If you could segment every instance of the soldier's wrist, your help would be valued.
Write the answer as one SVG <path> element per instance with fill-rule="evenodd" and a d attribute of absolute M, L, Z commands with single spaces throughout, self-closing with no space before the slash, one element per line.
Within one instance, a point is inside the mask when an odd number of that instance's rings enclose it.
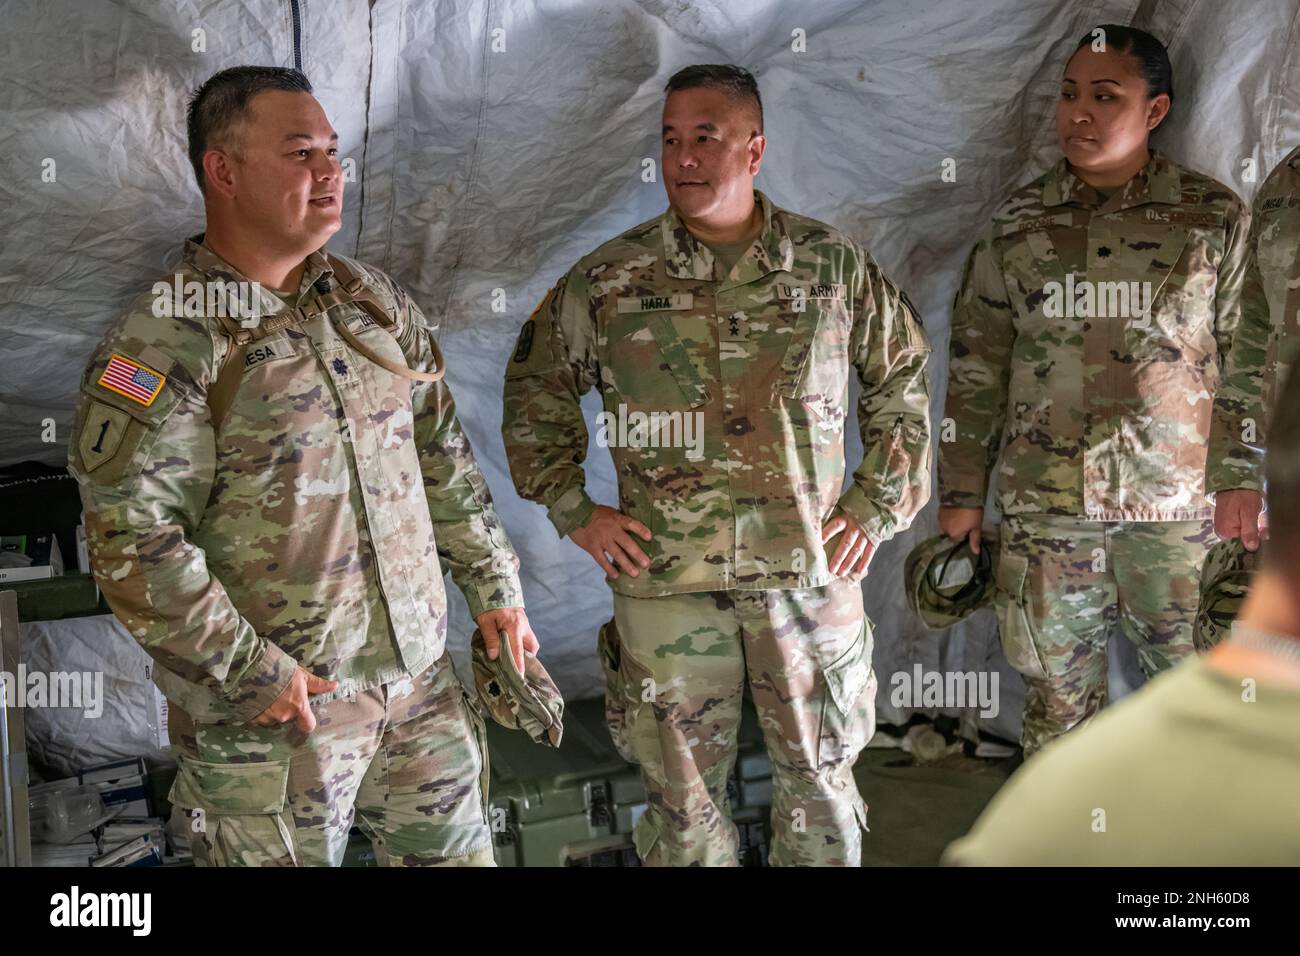
<path fill-rule="evenodd" d="M 250 722 L 274 703 L 290 684 L 299 666 L 296 659 L 276 645 L 264 640 L 264 650 L 254 666 L 245 673 L 238 687 L 226 697 L 233 715 L 240 722 Z"/>
<path fill-rule="evenodd" d="M 1249 459 L 1238 458 L 1226 460 L 1216 467 L 1205 467 L 1205 494 L 1216 494 L 1223 492 L 1262 492 L 1264 488 L 1264 460 L 1261 454 Z M 1214 458 L 1213 452 L 1209 457 Z"/>
<path fill-rule="evenodd" d="M 856 485 L 851 485 L 838 501 L 836 509 L 855 522 L 874 548 L 891 537 L 893 533 L 879 510 L 870 501 L 863 490 Z"/>
<path fill-rule="evenodd" d="M 568 490 L 548 508 L 548 517 L 555 527 L 560 537 L 566 537 L 574 530 L 583 527 L 590 521 L 596 510 L 596 504 L 586 493 L 582 487 L 578 486 Z"/>
<path fill-rule="evenodd" d="M 983 490 L 978 492 L 952 489 L 940 490 L 939 501 L 940 508 L 984 509 L 987 493 Z"/>
<path fill-rule="evenodd" d="M 477 581 L 472 587 L 462 589 L 472 618 L 476 619 L 487 611 L 511 607 L 524 608 L 522 588 L 517 577 L 503 576 Z"/>
<path fill-rule="evenodd" d="M 1237 474 L 1235 475 L 1221 475 L 1212 480 L 1207 475 L 1206 486 L 1207 495 L 1213 496 L 1230 491 L 1251 491 L 1262 494 L 1264 490 L 1262 480 Z"/>

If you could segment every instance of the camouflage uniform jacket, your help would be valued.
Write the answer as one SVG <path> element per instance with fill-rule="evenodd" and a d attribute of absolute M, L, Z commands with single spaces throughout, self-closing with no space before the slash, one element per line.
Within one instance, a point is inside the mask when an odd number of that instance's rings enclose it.
<path fill-rule="evenodd" d="M 1154 153 L 1148 165 L 1107 199 L 1070 172 L 1065 160 L 1005 201 L 969 258 L 953 312 L 947 398 L 939 451 L 939 491 L 941 506 L 984 507 L 988 478 L 1006 432 L 996 493 L 1003 514 L 1056 514 L 1094 520 L 1188 520 L 1208 518 L 1211 510 L 1203 492 L 1212 403 L 1221 358 L 1230 348 L 1243 284 L 1249 213 L 1228 187 Z"/>
<path fill-rule="evenodd" d="M 1267 307 L 1247 308 L 1251 300 L 1243 299 L 1243 311 L 1223 381 L 1215 397 L 1215 411 L 1209 458 L 1220 466 L 1208 490 L 1263 487 L 1262 469 L 1267 427 L 1273 404 L 1300 349 L 1300 148 L 1295 150 L 1271 172 L 1254 200 L 1248 260 L 1250 288 L 1260 287 Z"/>
<path fill-rule="evenodd" d="M 647 597 L 709 590 L 817 587 L 832 581 L 819 530 L 837 506 L 862 523 L 872 541 L 881 542 L 908 525 L 929 496 L 929 412 L 925 366 L 929 351 L 924 331 L 905 298 L 857 243 L 826 225 L 776 208 L 757 191 L 764 229 L 726 277 L 716 273 L 713 253 L 693 237 L 671 210 L 604 244 L 567 273 L 525 323 L 506 372 L 503 434 L 514 480 L 522 497 L 541 502 L 562 537 L 588 520 L 595 506 L 583 488 L 588 433 L 578 399 L 599 385 L 605 410 L 597 440 L 609 444 L 618 476 L 620 509 L 651 529 L 649 574 L 619 576 L 612 586 L 621 594 Z M 863 387 L 857 409 L 865 454 L 846 491 L 844 442 L 851 366 Z M 692 427 L 700 443 L 687 447 Z"/>
<path fill-rule="evenodd" d="M 179 279 L 215 285 L 219 294 L 204 307 L 157 309 L 154 292 L 138 298 L 105 336 L 81 383 L 81 399 L 70 442 L 70 468 L 80 482 L 91 560 L 96 578 L 114 612 L 156 662 L 155 679 L 167 696 L 196 718 L 249 720 L 277 698 L 299 664 L 321 677 L 340 681 L 339 697 L 422 671 L 442 655 L 446 631 L 446 598 L 441 571 L 448 566 L 475 616 L 488 608 L 522 605 L 516 562 L 444 382 L 409 382 L 352 352 L 332 322 L 344 322 L 375 353 L 425 372 L 433 367 L 430 333 L 418 309 L 385 273 L 344 260 L 398 319 L 394 336 L 356 305 L 346 304 L 259 340 L 246 353 L 242 378 L 223 422 L 215 428 L 205 399 L 231 344 L 214 315 L 236 315 L 239 305 L 222 284 L 247 281 L 197 239 L 187 241 Z M 322 252 L 309 256 L 296 304 L 332 273 Z M 261 289 L 261 314 L 273 314 L 288 303 Z"/>

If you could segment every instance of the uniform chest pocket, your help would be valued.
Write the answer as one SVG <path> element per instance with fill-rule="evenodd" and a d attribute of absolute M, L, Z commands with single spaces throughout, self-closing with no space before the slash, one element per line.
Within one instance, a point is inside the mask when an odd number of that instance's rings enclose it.
<path fill-rule="evenodd" d="M 1096 298 L 1103 315 L 1123 324 L 1127 353 L 1136 356 L 1166 355 L 1172 358 L 1180 357 L 1185 347 L 1205 348 L 1215 311 L 1218 262 L 1222 255 L 1205 232 L 1178 224 L 1147 222 L 1126 228 L 1114 263 L 1097 284 Z"/>
<path fill-rule="evenodd" d="M 1007 237 L 1001 248 L 1005 286 L 1016 312 L 1016 337 L 1027 344 L 1077 341 L 1083 334 L 1101 354 L 1121 353 L 1140 358 L 1181 356 L 1183 346 L 1197 343 L 1212 316 L 1217 260 L 1207 242 L 1195 241 L 1185 225 L 1157 222 L 1126 223 L 1113 239 L 1100 238 L 1082 226 L 1025 232 Z M 1036 349 L 1048 370 L 1056 356 L 1052 350 Z M 1062 261 L 1060 249 L 1076 249 L 1074 260 Z"/>
<path fill-rule="evenodd" d="M 692 353 L 675 327 L 672 312 L 619 313 L 604 325 L 604 357 L 601 364 L 602 385 L 633 408 L 670 411 L 685 408 L 698 408 L 710 402 L 712 395 L 692 357 Z"/>
<path fill-rule="evenodd" d="M 1087 241 L 1086 228 L 1076 225 L 1067 217 L 1047 227 L 1016 231 L 1013 223 L 998 240 L 996 248 L 1002 267 L 1002 280 L 1015 316 L 1014 322 L 1018 338 L 1033 339 L 1074 335 L 1080 324 L 1074 309 L 1074 280 L 1086 278 L 1084 274 L 1071 274 L 1071 270 L 1083 264 L 1062 262 L 1059 250 L 1083 247 Z"/>
<path fill-rule="evenodd" d="M 850 363 L 849 346 L 851 319 L 845 299 L 837 297 L 818 298 L 803 296 L 782 298 L 781 319 L 791 330 L 774 388 L 774 395 L 801 402 L 811 413 L 819 424 L 834 431 L 842 429 L 846 414 Z"/>
<path fill-rule="evenodd" d="M 320 383 L 314 354 L 302 333 L 287 331 L 250 343 L 228 361 L 238 362 L 241 368 L 239 388 L 234 395 L 232 408 L 236 418 L 241 414 L 259 419 L 274 411 L 279 401 L 284 400 L 297 405 L 301 396 Z"/>
<path fill-rule="evenodd" d="M 322 376 L 318 357 L 306 335 L 296 330 L 285 331 L 250 344 L 244 349 L 243 356 L 231 358 L 242 366 L 238 388 L 230 398 L 228 413 L 221 414 L 217 448 L 246 454 L 249 440 L 261 441 L 273 434 L 284 433 L 288 448 L 300 441 L 313 442 L 318 422 L 334 419 L 334 399 Z M 213 409 L 215 416 L 219 410 L 219 403 Z"/>

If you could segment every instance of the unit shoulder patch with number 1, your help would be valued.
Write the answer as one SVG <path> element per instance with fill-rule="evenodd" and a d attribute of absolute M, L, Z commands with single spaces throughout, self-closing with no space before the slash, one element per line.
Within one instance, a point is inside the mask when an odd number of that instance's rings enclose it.
<path fill-rule="evenodd" d="M 89 406 L 78 444 L 82 468 L 88 473 L 115 457 L 131 424 L 131 416 L 124 410 L 96 400 Z"/>

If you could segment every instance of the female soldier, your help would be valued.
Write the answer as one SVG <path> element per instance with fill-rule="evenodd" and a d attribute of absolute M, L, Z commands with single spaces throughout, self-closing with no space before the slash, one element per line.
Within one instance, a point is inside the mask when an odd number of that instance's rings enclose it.
<path fill-rule="evenodd" d="M 1003 647 L 1027 687 L 1022 741 L 1026 755 L 1093 716 L 1107 701 L 1107 627 L 1117 616 L 1148 677 L 1191 653 L 1200 566 L 1213 539 L 1212 508 L 1204 493 L 1207 442 L 1220 357 L 1230 350 L 1241 285 L 1249 215 L 1230 188 L 1149 148 L 1149 134 L 1166 118 L 1173 98 L 1172 71 L 1165 46 L 1142 30 L 1107 24 L 1082 39 L 1065 69 L 1055 119 L 1064 157 L 1044 176 L 1009 196 L 969 258 L 953 313 L 946 419 L 939 451 L 940 526 L 954 541 L 968 536 L 977 551 L 989 473 L 1005 437 L 996 493 L 1002 514 L 996 600 Z"/>

